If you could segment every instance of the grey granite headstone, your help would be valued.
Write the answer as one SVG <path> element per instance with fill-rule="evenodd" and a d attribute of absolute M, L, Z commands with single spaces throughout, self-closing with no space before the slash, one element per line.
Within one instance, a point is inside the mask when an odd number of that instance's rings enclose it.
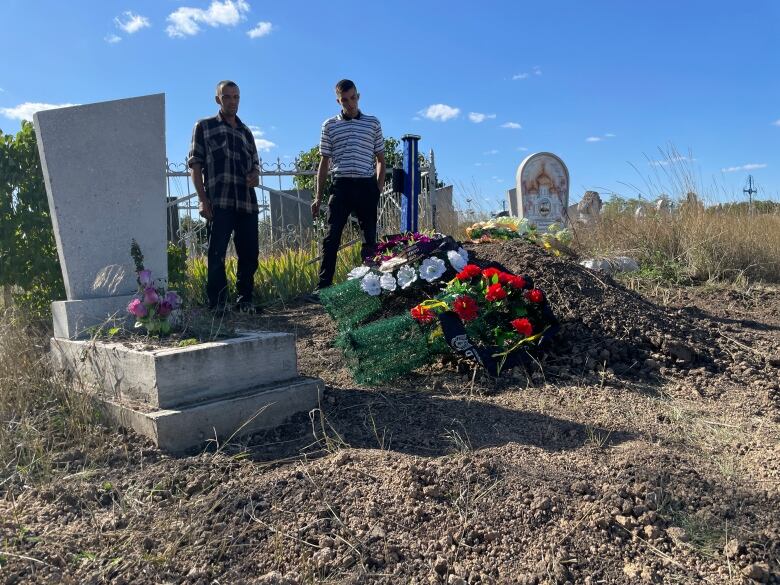
<path fill-rule="evenodd" d="M 510 209 L 515 209 L 518 216 L 528 219 L 529 223 L 536 225 L 539 230 L 544 232 L 551 223 L 564 223 L 569 197 L 569 174 L 565 164 L 558 156 L 548 152 L 540 152 L 529 156 L 519 165 L 516 175 L 516 188 L 514 205 L 510 204 Z"/>
<path fill-rule="evenodd" d="M 44 111 L 34 114 L 34 124 L 67 297 L 67 301 L 55 301 L 52 306 L 56 337 L 74 338 L 115 314 L 124 319 L 126 306 L 136 289 L 136 274 L 129 252 L 132 238 L 138 242 L 145 257 L 145 266 L 152 271 L 154 278 L 167 279 L 165 151 L 165 111 L 164 93 L 147 96 Z"/>
<path fill-rule="evenodd" d="M 270 207 L 271 221 L 273 228 L 273 239 L 282 243 L 299 242 L 304 245 L 310 241 L 313 224 L 311 209 L 311 201 L 314 193 L 308 189 L 300 190 L 274 190 L 268 194 Z"/>

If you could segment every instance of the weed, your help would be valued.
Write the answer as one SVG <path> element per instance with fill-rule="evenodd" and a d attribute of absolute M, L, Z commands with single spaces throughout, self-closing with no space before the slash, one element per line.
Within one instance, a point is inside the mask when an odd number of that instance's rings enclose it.
<path fill-rule="evenodd" d="M 590 425 L 586 425 L 586 430 L 587 438 L 585 443 L 593 446 L 599 449 L 603 449 L 606 446 L 613 431 L 603 432 Z"/>

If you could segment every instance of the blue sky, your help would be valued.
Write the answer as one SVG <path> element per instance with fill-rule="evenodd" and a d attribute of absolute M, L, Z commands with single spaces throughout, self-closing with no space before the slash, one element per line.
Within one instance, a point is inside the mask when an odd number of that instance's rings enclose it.
<path fill-rule="evenodd" d="M 665 188 L 664 174 L 673 168 L 690 170 L 710 200 L 740 199 L 747 175 L 754 175 L 762 198 L 780 199 L 780 47 L 780 1 L 756 0 L 746 3 L 710 1 L 640 2 L 407 1 L 351 3 L 243 0 L 1 0 L 0 11 L 6 57 L 0 61 L 0 130 L 14 133 L 36 104 L 80 104 L 161 92 L 166 93 L 168 154 L 171 159 L 184 160 L 194 120 L 215 113 L 214 82 L 228 77 L 238 82 L 242 91 L 241 119 L 255 127 L 264 159 L 291 157 L 317 143 L 322 120 L 338 111 L 332 87 L 343 76 L 357 81 L 363 111 L 379 116 L 386 136 L 422 135 L 421 150 L 435 150 L 440 178 L 455 185 L 457 199 L 472 198 L 486 209 L 498 207 L 506 189 L 514 186 L 516 166 L 529 153 L 548 150 L 561 156 L 570 170 L 572 203 L 587 189 L 633 196 L 635 186 L 647 192 Z M 652 162 L 672 145 L 683 158 L 671 166 Z M 647 181 L 662 183 L 648 190 Z"/>

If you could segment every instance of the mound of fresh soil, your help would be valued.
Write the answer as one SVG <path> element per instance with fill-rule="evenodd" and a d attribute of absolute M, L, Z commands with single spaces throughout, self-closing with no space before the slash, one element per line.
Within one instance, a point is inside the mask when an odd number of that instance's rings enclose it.
<path fill-rule="evenodd" d="M 676 311 L 666 309 L 627 289 L 608 275 L 581 267 L 572 257 L 550 255 L 537 246 L 521 240 L 513 240 L 506 242 L 474 245 L 470 247 L 476 263 L 481 265 L 496 264 L 513 273 L 530 275 L 536 285 L 545 291 L 552 307 L 563 325 L 548 362 L 552 369 L 549 374 L 577 375 L 587 371 L 608 369 L 621 377 L 654 377 L 662 366 L 673 366 L 685 369 L 702 366 L 711 371 L 718 369 L 717 361 L 722 355 L 709 330 L 696 327 Z"/>

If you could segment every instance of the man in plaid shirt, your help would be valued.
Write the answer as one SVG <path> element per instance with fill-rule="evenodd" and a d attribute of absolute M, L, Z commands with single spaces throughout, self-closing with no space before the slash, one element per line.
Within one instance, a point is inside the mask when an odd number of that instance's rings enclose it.
<path fill-rule="evenodd" d="M 237 84 L 226 79 L 217 85 L 215 101 L 221 108 L 216 116 L 200 120 L 195 124 L 188 161 L 192 179 L 199 199 L 199 213 L 207 221 L 208 241 L 208 263 L 207 292 L 209 307 L 213 309 L 224 309 L 227 302 L 227 283 L 225 271 L 225 258 L 229 242 L 232 234 L 237 257 L 237 310 L 253 311 L 252 296 L 254 276 L 258 266 L 259 243 L 258 238 L 258 206 L 254 187 L 259 184 L 260 163 L 252 131 L 237 117 L 240 95 Z"/>

